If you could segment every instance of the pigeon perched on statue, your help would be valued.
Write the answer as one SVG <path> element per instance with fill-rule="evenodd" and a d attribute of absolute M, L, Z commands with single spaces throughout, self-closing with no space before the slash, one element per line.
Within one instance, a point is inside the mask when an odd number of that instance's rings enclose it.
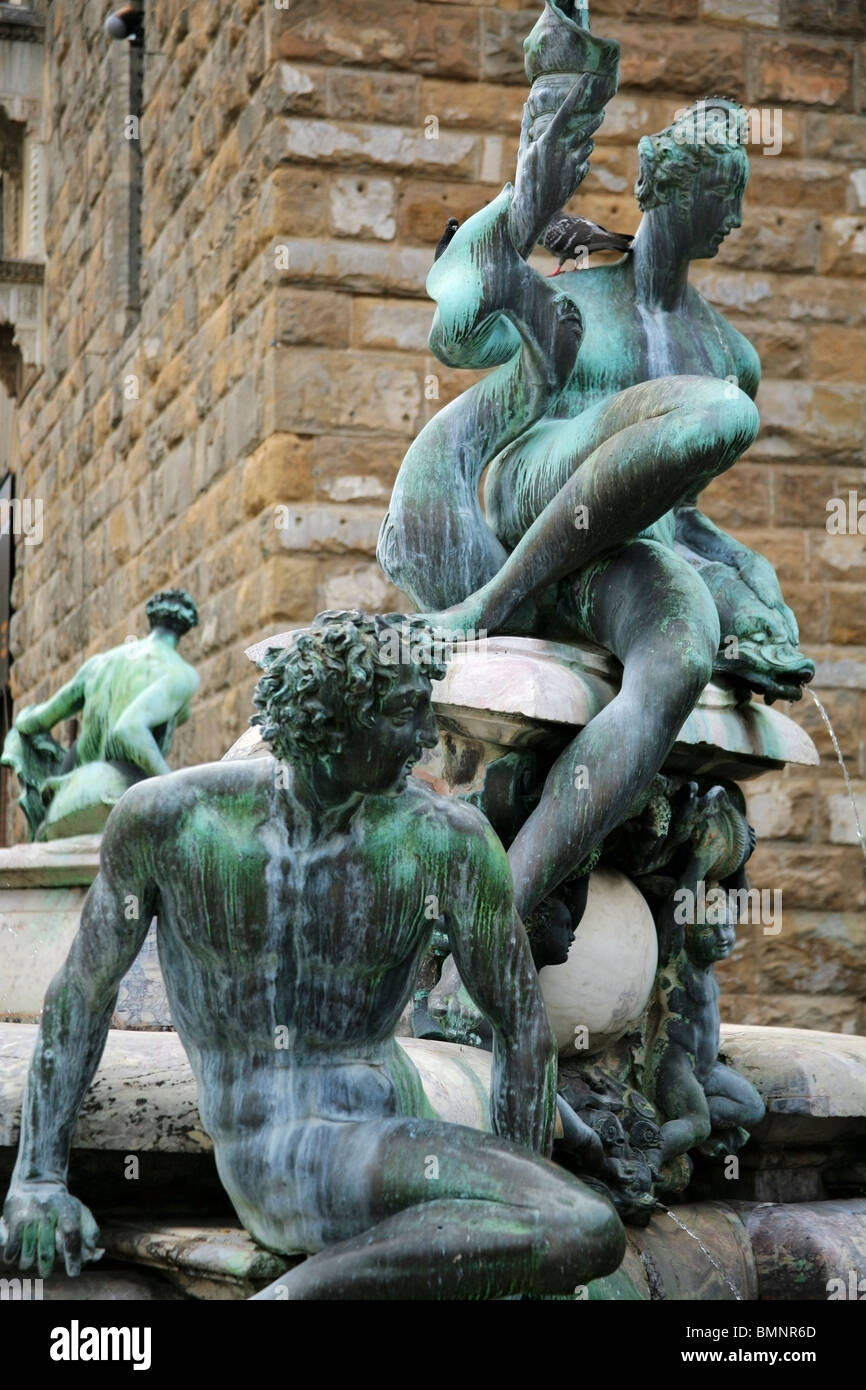
<path fill-rule="evenodd" d="M 459 220 L 451 216 L 448 220 L 442 235 L 437 245 L 434 256 L 434 263 L 444 253 L 454 236 L 459 226 Z"/>
<path fill-rule="evenodd" d="M 600 250 L 627 251 L 632 248 L 633 236 L 609 231 L 589 220 L 561 213 L 546 228 L 538 243 L 559 259 L 558 268 L 551 274 L 556 275 L 560 273 L 565 262 L 570 259 L 577 260 L 582 252 L 588 255 Z"/>

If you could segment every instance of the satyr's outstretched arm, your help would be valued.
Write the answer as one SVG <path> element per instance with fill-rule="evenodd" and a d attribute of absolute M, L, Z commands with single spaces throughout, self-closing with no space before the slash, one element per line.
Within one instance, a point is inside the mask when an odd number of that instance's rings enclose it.
<path fill-rule="evenodd" d="M 29 736 L 39 733 L 48 732 L 62 720 L 70 718 L 83 708 L 85 701 L 85 677 L 87 666 L 85 665 L 46 702 L 21 709 L 14 722 L 15 726 L 20 735 Z"/>
<path fill-rule="evenodd" d="M 0 1250 L 7 1262 L 18 1261 L 24 1270 L 36 1261 L 41 1278 L 50 1273 L 56 1253 L 63 1256 L 68 1275 L 78 1274 L 82 1261 L 96 1256 L 98 1231 L 91 1215 L 65 1188 L 71 1139 L 82 1101 L 99 1063 L 121 980 L 138 953 L 157 903 L 153 878 L 143 868 L 147 845 L 136 841 L 143 831 L 138 818 L 124 803 L 110 817 L 104 834 L 99 873 L 85 900 L 80 927 L 66 960 L 48 988 L 23 1102 L 19 1151 L 0 1225 Z"/>
<path fill-rule="evenodd" d="M 551 1151 L 555 1118 L 556 1047 L 546 1014 L 526 932 L 514 908 L 511 872 L 505 852 L 490 829 L 483 837 L 470 839 L 469 882 L 471 886 L 467 907 L 445 915 L 455 961 L 468 993 L 489 1021 L 494 1031 L 493 1072 L 491 1086 L 491 1114 L 494 1132 L 548 1156 Z"/>

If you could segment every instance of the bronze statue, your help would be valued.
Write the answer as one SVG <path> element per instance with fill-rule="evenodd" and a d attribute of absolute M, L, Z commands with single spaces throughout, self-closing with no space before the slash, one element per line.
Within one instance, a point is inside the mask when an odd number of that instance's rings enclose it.
<path fill-rule="evenodd" d="M 764 1117 L 764 1103 L 754 1086 L 719 1058 L 719 988 L 714 976 L 714 964 L 727 958 L 735 946 L 737 907 L 745 888 L 744 865 L 754 844 L 738 788 L 717 786 L 700 798 L 685 862 L 677 876 L 677 885 L 658 913 L 659 959 L 656 992 L 646 1047 L 644 1090 L 661 1113 L 662 1154 L 666 1163 L 697 1147 L 713 1158 L 735 1153 L 748 1139 L 748 1130 Z"/>
<path fill-rule="evenodd" d="M 428 276 L 428 289 L 438 306 L 429 341 L 433 352 L 452 367 L 500 367 L 434 416 L 410 448 L 398 474 L 378 550 L 383 569 L 439 627 L 458 633 L 503 632 L 595 642 L 623 662 L 621 691 L 562 752 L 548 776 L 543 796 L 509 847 L 519 913 L 524 918 L 595 852 L 657 772 L 715 666 L 771 699 L 798 697 L 815 668 L 798 650 L 798 629 L 767 560 L 715 527 L 696 506 L 702 489 L 739 459 L 757 435 L 759 360 L 751 344 L 688 283 L 690 261 L 715 256 L 723 239 L 739 225 L 748 169 L 740 109 L 721 98 L 692 108 L 659 134 L 640 140 L 637 198 L 644 215 L 630 252 L 617 262 L 561 275 L 551 284 L 524 259 L 584 177 L 601 109 L 616 87 L 617 45 L 589 34 L 575 0 L 546 1 L 544 14 L 525 44 L 530 82 L 514 185 L 462 225 Z M 706 139 L 708 107 L 724 118 L 712 141 Z M 477 485 L 486 467 L 484 512 Z"/>
<path fill-rule="evenodd" d="M 302 1299 L 499 1298 L 522 1293 L 561 1295 L 617 1268 L 624 1253 L 624 1229 L 609 1202 L 548 1161 L 554 1129 L 556 1058 L 526 935 L 515 913 L 508 859 L 484 817 L 474 808 L 438 795 L 406 774 L 437 737 L 430 704 L 431 680 L 444 674 L 425 623 L 412 623 L 411 660 L 388 640 L 407 619 L 325 613 L 285 651 L 271 651 L 255 694 L 257 721 L 274 756 L 191 768 L 131 787 L 105 826 L 99 875 L 88 894 L 71 954 L 48 991 L 24 1102 L 20 1148 L 0 1234 L 6 1258 L 48 1274 L 57 1252 L 72 1275 L 98 1252 L 96 1222 L 65 1186 L 70 1141 L 79 1107 L 101 1057 L 117 988 L 156 913 L 162 965 L 173 1018 L 197 1080 L 202 1123 L 213 1140 L 220 1177 L 245 1228 L 271 1251 L 311 1255 L 258 1297 Z M 393 1035 L 434 928 L 446 931 L 467 988 L 493 1026 L 492 1135 L 441 1122 L 431 1109 L 414 1068 Z M 131 894 L 141 906 L 136 921 L 123 909 Z"/>
<path fill-rule="evenodd" d="M 72 679 L 45 703 L 21 709 L 5 742 L 1 761 L 15 771 L 23 790 L 19 802 L 27 818 L 31 839 L 44 840 L 101 830 L 112 808 L 130 785 L 142 779 L 164 774 L 170 771 L 166 758 L 177 726 L 189 719 L 189 702 L 200 682 L 195 670 L 176 651 L 181 637 L 199 621 L 196 605 L 185 591 L 172 588 L 153 595 L 144 608 L 152 630 L 146 638 L 129 641 L 87 660 Z M 71 748 L 64 748 L 49 732 L 61 721 L 80 715 L 79 732 Z"/>

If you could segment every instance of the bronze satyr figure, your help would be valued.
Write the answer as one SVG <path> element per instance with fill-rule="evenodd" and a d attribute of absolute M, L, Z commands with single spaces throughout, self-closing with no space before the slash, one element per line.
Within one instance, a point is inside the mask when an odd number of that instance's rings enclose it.
<path fill-rule="evenodd" d="M 413 619 L 410 649 L 390 641 L 403 618 L 325 613 L 286 650 L 270 653 L 255 694 L 258 722 L 274 756 L 191 768 L 131 787 L 106 824 L 100 868 L 67 960 L 49 988 L 26 1091 L 20 1148 L 0 1235 L 6 1259 L 48 1274 L 58 1253 L 72 1275 L 97 1252 L 98 1228 L 65 1184 L 72 1127 L 103 1050 L 119 982 L 138 952 L 153 914 L 158 918 L 160 955 L 174 1021 L 197 1079 L 202 1123 L 213 1140 L 218 1171 L 244 1227 L 269 1250 L 311 1255 L 257 1297 L 290 1299 L 501 1298 L 523 1293 L 560 1296 L 617 1268 L 624 1254 L 624 1230 L 610 1203 L 549 1161 L 555 1114 L 556 1056 L 525 931 L 515 912 L 508 859 L 482 813 L 408 778 L 409 769 L 436 740 L 430 681 L 444 674 L 425 623 Z M 492 1134 L 438 1120 L 394 1032 L 435 926 L 446 931 L 466 987 L 493 1027 Z M 129 921 L 130 894 L 139 904 L 139 918 Z"/>
<path fill-rule="evenodd" d="M 46 702 L 20 710 L 3 748 L 2 762 L 14 769 L 23 789 L 19 801 L 27 819 L 32 839 L 44 840 L 100 831 L 126 788 L 143 778 L 165 774 L 170 770 L 166 761 L 176 727 L 189 718 L 189 702 L 199 685 L 198 675 L 176 650 L 181 637 L 199 621 L 196 605 L 185 591 L 171 588 L 151 596 L 145 608 L 152 632 L 145 638 L 129 641 L 86 660 L 74 677 Z M 58 724 L 79 715 L 79 734 L 70 748 L 64 748 L 49 732 Z"/>

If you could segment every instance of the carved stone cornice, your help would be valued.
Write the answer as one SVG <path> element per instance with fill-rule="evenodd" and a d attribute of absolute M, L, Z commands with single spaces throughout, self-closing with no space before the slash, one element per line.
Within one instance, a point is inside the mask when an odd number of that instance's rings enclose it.
<path fill-rule="evenodd" d="M 44 282 L 45 266 L 39 262 L 8 258 L 0 258 L 0 282 L 9 283 L 35 284 L 40 285 Z"/>
<path fill-rule="evenodd" d="M 0 40 L 39 43 L 43 42 L 44 34 L 44 21 L 32 11 L 21 6 L 0 3 Z"/>

